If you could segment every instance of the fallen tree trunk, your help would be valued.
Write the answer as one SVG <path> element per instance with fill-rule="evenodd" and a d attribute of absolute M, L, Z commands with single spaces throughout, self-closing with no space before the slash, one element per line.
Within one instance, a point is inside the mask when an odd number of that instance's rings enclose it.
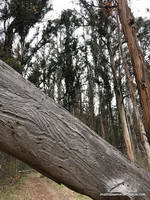
<path fill-rule="evenodd" d="M 70 115 L 67 111 L 57 104 L 51 99 L 45 95 L 38 89 L 7 65 L 0 60 L 0 145 L 0 149 L 3 151 L 8 153 L 25 162 L 41 173 L 58 183 L 62 183 L 76 191 L 91 197 L 96 200 L 98 200 L 100 193 L 111 192 L 120 192 L 124 194 L 128 192 L 139 192 L 146 193 L 146 200 L 150 199 L 150 175 L 146 172 L 131 163 L 109 144 L 97 135 L 79 120 Z"/>

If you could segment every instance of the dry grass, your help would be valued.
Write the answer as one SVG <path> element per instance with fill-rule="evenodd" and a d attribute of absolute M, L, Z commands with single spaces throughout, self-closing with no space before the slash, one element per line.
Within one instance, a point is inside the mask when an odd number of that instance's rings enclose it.
<path fill-rule="evenodd" d="M 37 173 L 33 173 L 29 175 L 21 178 L 16 184 L 10 186 L 6 186 L 6 187 L 0 190 L 0 200 L 89 200 L 91 199 L 87 197 L 74 192 L 71 190 L 62 185 L 59 185 L 52 181 L 44 177 Z"/>

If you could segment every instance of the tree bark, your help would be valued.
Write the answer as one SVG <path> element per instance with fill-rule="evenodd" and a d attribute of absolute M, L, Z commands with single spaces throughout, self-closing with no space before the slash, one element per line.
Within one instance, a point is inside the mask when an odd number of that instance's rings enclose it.
<path fill-rule="evenodd" d="M 125 38 L 127 41 L 128 46 L 131 57 L 132 62 L 136 79 L 137 84 L 140 97 L 141 105 L 143 110 L 144 124 L 147 135 L 150 144 L 150 83 L 148 77 L 148 72 L 146 64 L 144 60 L 144 56 L 143 55 L 140 46 L 139 48 L 138 40 L 136 34 L 136 29 L 135 25 L 134 18 L 129 7 L 128 6 L 127 0 L 118 0 L 119 12 L 120 21 L 122 25 L 122 28 Z"/>
<path fill-rule="evenodd" d="M 125 62 L 124 55 L 122 55 L 124 67 L 127 80 L 129 90 L 130 94 L 130 97 L 133 105 L 133 109 L 135 113 L 137 124 L 140 134 L 141 138 L 140 138 L 143 143 L 144 143 L 144 147 L 146 152 L 148 164 L 150 167 L 150 146 L 148 140 L 146 136 L 146 132 L 142 121 L 140 116 L 140 112 L 137 104 L 136 101 L 135 88 L 134 90 L 132 79 L 131 79 L 129 70 L 127 64 Z"/>
<path fill-rule="evenodd" d="M 137 192 L 146 193 L 146 200 L 150 199 L 150 175 L 149 173 L 134 165 L 121 155 L 122 154 L 105 141 L 98 136 L 94 132 L 64 109 L 47 96 L 7 65 L 0 60 L 0 145 L 0 149 L 5 152 L 10 154 L 23 161 L 46 176 L 58 183 L 62 183 L 74 190 L 85 195 L 89 196 L 95 200 L 99 199 L 100 193 L 113 192 L 120 192 L 124 194 L 131 192 Z"/>
<path fill-rule="evenodd" d="M 131 140 L 131 134 L 130 134 L 127 122 L 125 110 L 123 102 L 123 96 L 121 90 L 121 88 L 119 84 L 118 78 L 116 74 L 115 63 L 114 57 L 109 48 L 110 61 L 111 65 L 112 72 L 113 76 L 114 85 L 114 89 L 116 98 L 116 102 L 118 111 L 120 118 L 122 128 L 123 132 L 124 139 L 126 147 L 128 157 L 131 161 L 135 161 L 133 146 Z M 120 77 L 119 78 L 120 80 Z"/>

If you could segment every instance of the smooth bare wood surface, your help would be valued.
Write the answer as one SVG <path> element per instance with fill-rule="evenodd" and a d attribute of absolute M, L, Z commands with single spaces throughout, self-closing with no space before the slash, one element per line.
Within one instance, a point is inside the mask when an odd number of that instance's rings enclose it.
<path fill-rule="evenodd" d="M 137 192 L 136 194 L 132 193 L 125 194 L 123 195 L 119 193 L 105 193 L 100 195 L 100 200 L 145 200 L 145 195 L 140 193 L 138 194 Z"/>
<path fill-rule="evenodd" d="M 120 192 L 123 194 L 129 192 L 137 192 L 146 193 L 146 200 L 150 200 L 150 174 L 147 172 L 129 162 L 122 154 L 101 138 L 79 120 L 75 118 L 59 105 L 58 105 L 50 98 L 43 93 L 2 61 L 0 61 L 0 146 L 0 150 L 8 153 L 25 162 L 46 176 L 58 183 L 62 183 L 78 192 L 89 196 L 95 200 L 99 200 L 100 196 L 100 193 L 113 192 Z"/>

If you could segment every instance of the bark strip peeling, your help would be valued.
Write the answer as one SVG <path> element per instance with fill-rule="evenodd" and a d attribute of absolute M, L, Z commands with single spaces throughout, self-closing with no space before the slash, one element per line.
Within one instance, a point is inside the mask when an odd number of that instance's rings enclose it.
<path fill-rule="evenodd" d="M 95 200 L 99 200 L 100 193 L 115 192 L 119 192 L 123 194 L 136 192 L 145 193 L 146 195 L 146 200 L 150 199 L 150 175 L 146 172 L 131 163 L 125 158 L 113 147 L 97 135 L 85 125 L 66 111 L 29 82 L 2 61 L 0 61 L 0 145 L 0 149 L 3 151 L 8 153 L 25 162 L 46 176 L 58 183 L 62 183 L 74 190 L 85 195 L 89 196 Z"/>
<path fill-rule="evenodd" d="M 140 97 L 141 104 L 143 111 L 144 126 L 146 131 L 149 142 L 150 144 L 150 82 L 148 76 L 148 69 L 146 63 L 145 63 L 143 54 L 141 49 L 139 45 L 136 33 L 136 27 L 134 17 L 131 12 L 130 8 L 128 6 L 127 0 L 118 0 L 119 12 L 120 21 L 122 25 L 122 28 L 125 38 L 127 41 L 128 46 L 135 75 L 137 85 Z"/>

